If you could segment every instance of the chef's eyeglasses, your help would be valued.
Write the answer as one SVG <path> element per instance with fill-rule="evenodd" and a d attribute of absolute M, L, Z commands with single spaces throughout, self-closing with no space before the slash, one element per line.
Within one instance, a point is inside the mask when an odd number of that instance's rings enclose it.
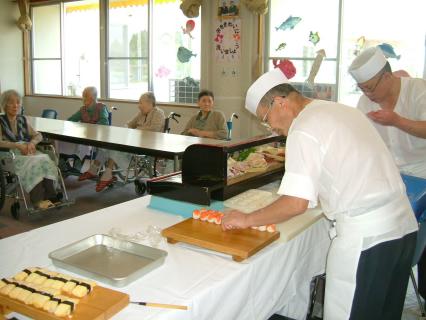
<path fill-rule="evenodd" d="M 383 76 L 385 72 L 382 72 L 375 85 L 372 89 L 364 88 L 362 88 L 358 83 L 357 85 L 358 87 L 363 93 L 370 94 L 374 93 L 380 82 L 381 81 Z"/>
<path fill-rule="evenodd" d="M 271 101 L 269 105 L 268 109 L 261 121 L 262 126 L 264 126 L 267 130 L 272 131 L 272 127 L 269 125 L 268 120 L 268 115 L 274 104 L 275 100 L 277 97 L 284 98 L 287 96 L 274 96 Z"/>

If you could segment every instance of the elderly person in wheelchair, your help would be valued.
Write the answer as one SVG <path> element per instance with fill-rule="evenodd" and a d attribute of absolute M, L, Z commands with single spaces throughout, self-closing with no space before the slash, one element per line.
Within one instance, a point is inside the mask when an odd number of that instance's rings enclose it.
<path fill-rule="evenodd" d="M 42 135 L 33 129 L 25 116 L 20 115 L 21 101 L 21 96 L 14 90 L 8 90 L 3 93 L 0 98 L 0 104 L 4 114 L 0 115 L 0 148 L 6 148 L 11 150 L 15 155 L 13 158 L 14 169 L 25 192 L 29 193 L 30 199 L 34 207 L 38 209 L 46 209 L 53 206 L 59 200 L 55 189 L 55 185 L 58 179 L 58 173 L 56 165 L 47 154 L 42 153 L 36 150 L 37 144 L 42 141 Z M 2 157 L 10 156 L 9 153 L 2 152 Z"/>
<path fill-rule="evenodd" d="M 106 125 L 109 125 L 109 113 L 107 107 L 103 104 L 98 102 L 97 98 L 98 94 L 96 87 L 89 86 L 84 89 L 82 95 L 83 105 L 80 109 L 67 119 L 69 121 L 87 123 Z M 79 175 L 82 163 L 84 157 L 90 154 L 92 146 L 84 146 L 66 142 L 60 142 L 58 147 L 60 154 L 60 166 L 62 171 L 66 174 L 75 174 Z M 73 160 L 73 165 L 71 165 L 69 160 Z"/>
<path fill-rule="evenodd" d="M 98 151 L 98 159 L 93 161 L 88 171 L 84 172 L 79 178 L 79 181 L 96 178 L 102 162 L 102 160 L 107 159 L 107 163 L 106 168 L 96 186 L 96 190 L 98 193 L 113 183 L 117 178 L 113 174 L 113 167 L 128 168 L 133 156 L 133 154 L 110 150 L 105 150 L 103 149 Z M 156 99 L 153 92 L 146 92 L 140 96 L 138 107 L 140 112 L 126 124 L 128 128 L 150 131 L 157 132 L 163 132 L 165 123 L 165 118 L 164 111 L 156 106 Z"/>

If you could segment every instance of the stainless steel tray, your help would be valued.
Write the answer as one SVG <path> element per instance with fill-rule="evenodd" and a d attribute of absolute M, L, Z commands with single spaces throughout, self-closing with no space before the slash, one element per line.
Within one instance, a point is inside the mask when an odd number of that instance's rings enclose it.
<path fill-rule="evenodd" d="M 101 234 L 97 234 L 84 239 L 61 248 L 49 253 L 49 257 L 53 262 L 57 266 L 75 273 L 119 287 L 125 286 L 135 280 L 163 264 L 164 260 L 167 255 L 166 251 L 123 240 L 114 238 L 110 236 Z"/>

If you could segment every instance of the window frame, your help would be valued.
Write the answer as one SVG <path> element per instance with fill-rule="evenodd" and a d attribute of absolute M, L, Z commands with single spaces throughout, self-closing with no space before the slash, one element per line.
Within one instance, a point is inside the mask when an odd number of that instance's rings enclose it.
<path fill-rule="evenodd" d="M 30 3 L 30 17 L 33 18 L 33 7 L 52 5 L 58 4 L 60 7 L 60 23 L 61 77 L 61 95 L 50 94 L 34 93 L 35 84 L 34 69 L 34 60 L 60 60 L 58 59 L 34 59 L 34 39 L 32 31 L 27 33 L 29 34 L 23 38 L 24 58 L 24 90 L 26 96 L 47 97 L 69 99 L 78 99 L 81 97 L 64 95 L 64 78 L 63 39 L 63 27 L 64 3 L 69 2 L 76 2 L 80 0 L 59 0 L 40 3 Z M 128 102 L 132 103 L 138 100 L 114 98 L 110 98 L 110 88 L 109 83 L 110 71 L 109 60 L 123 60 L 123 57 L 109 57 L 109 38 L 108 27 L 109 23 L 108 19 L 109 1 L 99 0 L 99 23 L 100 51 L 99 55 L 100 71 L 99 78 L 100 76 L 99 101 L 122 102 Z M 148 90 L 153 91 L 153 72 L 151 63 L 153 58 L 153 48 L 152 44 L 153 36 L 153 32 L 151 32 L 153 25 L 153 9 L 154 0 L 148 0 L 148 76 Z M 158 101 L 157 105 L 166 105 L 184 107 L 198 107 L 196 103 L 182 103 L 171 101 Z M 202 73 L 206 68 L 203 63 L 203 48 L 206 44 L 205 38 L 201 36 L 200 61 L 200 67 L 201 71 L 200 78 L 200 88 L 203 83 Z M 124 57 L 124 59 L 133 60 L 142 60 L 145 58 L 140 58 Z M 201 28 L 206 17 L 201 12 Z M 208 9 L 203 11 L 208 12 Z"/>

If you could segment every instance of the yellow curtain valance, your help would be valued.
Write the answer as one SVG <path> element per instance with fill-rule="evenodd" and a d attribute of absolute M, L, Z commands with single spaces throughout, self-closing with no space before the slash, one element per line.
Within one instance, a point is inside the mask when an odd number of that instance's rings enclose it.
<path fill-rule="evenodd" d="M 116 1 L 110 1 L 109 6 L 110 9 L 118 8 L 122 8 L 134 6 L 144 6 L 148 4 L 148 0 L 120 0 Z M 66 13 L 70 13 L 78 11 L 83 11 L 90 10 L 99 9 L 99 4 L 97 3 L 92 3 L 90 4 L 81 4 L 71 5 L 67 6 L 66 11 Z M 179 0 L 154 0 L 154 4 L 158 4 L 171 3 L 177 2 Z"/>

